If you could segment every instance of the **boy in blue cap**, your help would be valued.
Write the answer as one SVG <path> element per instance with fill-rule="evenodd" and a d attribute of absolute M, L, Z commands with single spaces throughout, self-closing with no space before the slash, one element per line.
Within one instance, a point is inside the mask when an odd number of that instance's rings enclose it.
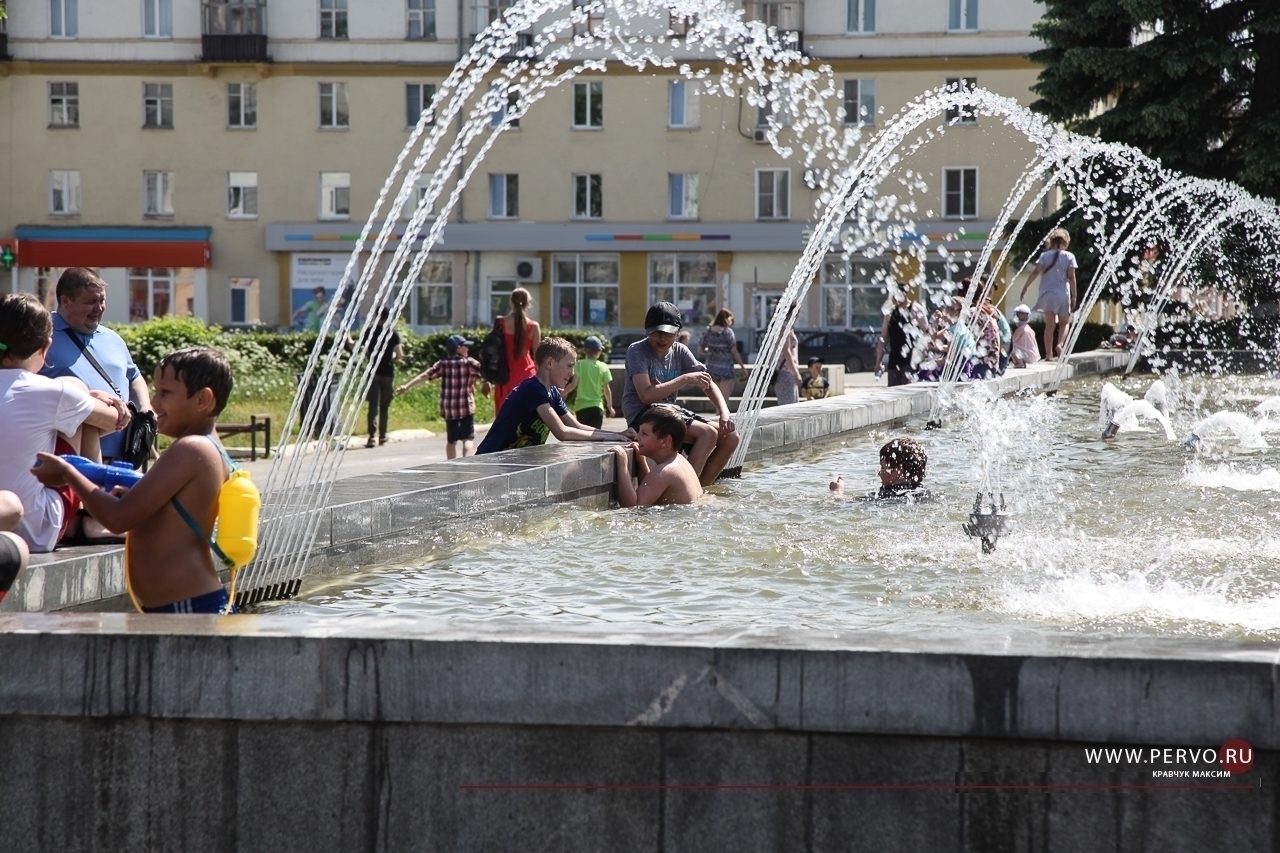
<path fill-rule="evenodd" d="M 582 425 L 602 429 L 604 416 L 615 417 L 610 386 L 612 374 L 608 366 L 600 360 L 603 350 L 602 342 L 595 336 L 589 336 L 585 341 L 583 347 L 585 357 L 575 363 L 574 374 L 565 390 L 565 395 L 577 391 L 574 406 L 575 417 Z"/>
<path fill-rule="evenodd" d="M 395 390 L 399 395 L 422 381 L 441 379 L 440 414 L 445 421 L 447 434 L 446 457 L 451 460 L 459 455 L 457 444 L 461 444 L 461 456 L 469 456 L 474 454 L 474 415 L 475 411 L 474 390 L 475 381 L 482 378 L 480 362 L 469 357 L 469 347 L 472 342 L 455 333 L 446 340 L 447 358 L 439 361 Z M 490 384 L 484 380 L 481 390 L 487 396 L 490 392 Z"/>

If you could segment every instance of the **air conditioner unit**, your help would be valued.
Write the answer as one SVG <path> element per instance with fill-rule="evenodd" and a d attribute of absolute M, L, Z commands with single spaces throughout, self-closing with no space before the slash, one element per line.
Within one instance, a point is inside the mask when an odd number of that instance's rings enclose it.
<path fill-rule="evenodd" d="M 536 257 L 531 258 L 518 258 L 516 262 L 516 277 L 518 281 L 525 282 L 541 283 L 543 279 L 543 259 Z"/>
<path fill-rule="evenodd" d="M 768 143 L 767 134 L 767 130 L 764 128 L 756 128 L 753 134 L 753 138 L 756 143 Z"/>

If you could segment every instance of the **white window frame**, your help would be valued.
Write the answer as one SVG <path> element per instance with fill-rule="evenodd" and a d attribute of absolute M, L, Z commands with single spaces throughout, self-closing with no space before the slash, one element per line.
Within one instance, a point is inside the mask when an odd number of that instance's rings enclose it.
<path fill-rule="evenodd" d="M 173 39 L 173 0 L 143 0 L 143 37 L 147 39 Z"/>
<path fill-rule="evenodd" d="M 680 310 L 686 326 L 709 326 L 722 305 L 720 301 L 718 256 L 713 252 L 655 252 L 648 254 L 646 259 L 648 290 L 648 304 L 664 301 L 672 302 Z M 708 263 L 711 267 L 710 281 L 686 281 L 681 273 L 683 261 L 693 263 L 685 269 L 696 269 Z M 666 261 L 670 264 L 671 280 L 659 280 L 655 273 L 656 262 Z M 702 314 L 695 315 L 691 312 L 700 299 L 702 303 Z"/>
<path fill-rule="evenodd" d="M 144 120 L 143 125 L 144 129 L 174 129 L 174 96 L 172 83 L 150 82 L 144 82 Z M 153 111 L 157 120 L 155 124 L 150 123 Z M 156 87 L 154 95 L 148 91 L 150 87 Z"/>
<path fill-rule="evenodd" d="M 488 217 L 492 219 L 518 219 L 519 184 L 518 180 L 519 176 L 513 173 L 497 174 L 490 173 L 489 178 Z"/>
<path fill-rule="evenodd" d="M 497 128 L 506 120 L 508 130 L 520 128 L 520 119 L 518 118 L 507 120 L 507 116 L 517 102 L 518 96 L 516 92 L 508 91 L 506 104 L 493 111 L 490 115 L 489 127 L 493 128 Z M 496 89 L 499 84 L 493 83 L 490 87 L 491 90 Z"/>
<path fill-rule="evenodd" d="M 318 86 L 319 104 L 318 125 L 321 130 L 332 131 L 337 130 L 341 131 L 350 129 L 349 95 L 347 82 L 319 82 Z M 328 103 L 330 124 L 325 123 L 326 99 Z"/>
<path fill-rule="evenodd" d="M 698 200 L 699 173 L 668 173 L 668 195 L 667 218 L 673 220 L 697 220 L 699 215 Z"/>
<path fill-rule="evenodd" d="M 406 0 L 406 40 L 436 41 L 437 37 L 437 29 L 435 0 Z M 415 20 L 418 24 L 420 35 L 413 35 L 413 29 Z"/>
<path fill-rule="evenodd" d="M 228 171 L 227 176 L 227 219 L 258 219 L 258 172 Z"/>
<path fill-rule="evenodd" d="M 621 308 L 620 282 L 586 282 L 583 272 L 584 264 L 591 261 L 607 261 L 613 263 L 618 273 L 617 279 L 621 279 L 621 256 L 617 253 L 558 253 L 552 255 L 551 288 L 553 325 L 560 326 L 564 323 L 558 316 L 561 291 L 567 289 L 575 290 L 575 316 L 569 325 L 578 328 L 592 326 L 610 328 L 615 327 L 620 316 Z M 611 324 L 607 315 L 603 323 L 595 324 L 590 322 L 590 305 L 585 293 L 589 289 L 613 291 L 615 322 Z M 570 258 L 575 260 L 575 281 L 559 281 L 560 264 Z"/>
<path fill-rule="evenodd" d="M 979 171 L 977 166 L 943 168 L 942 204 L 943 218 L 957 220 L 970 220 L 978 218 L 979 204 Z M 959 175 L 960 184 L 958 193 L 960 209 L 957 214 L 948 210 L 948 198 L 954 194 L 949 191 L 948 186 L 949 180 L 951 175 Z M 971 173 L 972 180 L 972 210 L 967 212 L 964 208 L 966 178 Z"/>
<path fill-rule="evenodd" d="M 411 219 L 419 208 L 423 205 L 429 189 L 430 177 L 426 175 L 416 186 L 412 201 L 404 205 L 401 212 L 402 217 L 406 220 Z M 436 218 L 434 202 L 427 211 L 424 221 L 429 221 Z"/>
<path fill-rule="evenodd" d="M 406 127 L 411 129 L 416 127 L 422 111 L 433 103 L 437 92 L 437 84 L 431 83 L 407 82 L 405 86 L 405 105 Z M 427 126 L 432 126 L 435 122 L 434 112 L 428 117 Z M 414 107 L 416 101 L 416 112 Z"/>
<path fill-rule="evenodd" d="M 227 95 L 227 128 L 237 130 L 256 130 L 257 126 L 256 83 L 250 82 L 229 82 L 226 89 Z M 233 101 L 238 98 L 238 114 L 239 122 L 233 121 L 232 113 L 233 109 Z M 251 108 L 247 106 L 247 102 L 252 102 Z M 233 96 L 233 89 L 237 93 Z"/>
<path fill-rule="evenodd" d="M 790 219 L 791 194 L 790 189 L 790 175 L 791 171 L 788 167 L 779 169 L 755 169 L 755 219 L 766 221 L 786 221 Z M 773 209 L 772 213 L 768 215 L 762 215 L 762 203 L 765 196 L 763 192 L 765 179 L 770 182 L 769 195 Z M 777 200 L 779 186 L 784 187 L 785 205 L 785 210 L 779 213 Z M 763 176 L 769 175 L 768 180 Z"/>
<path fill-rule="evenodd" d="M 599 220 L 603 218 L 602 173 L 574 173 L 572 177 L 572 218 L 584 220 Z M 580 189 L 585 191 L 585 205 L 580 210 L 578 203 Z M 593 207 L 598 209 L 598 213 L 592 214 Z M 593 199 L 597 204 L 592 204 Z"/>
<path fill-rule="evenodd" d="M 454 280 L 454 260 L 451 254 L 431 254 L 423 265 L 416 281 L 412 282 L 413 292 L 407 303 L 404 318 L 414 329 L 443 329 L 452 326 L 456 307 L 457 292 Z M 448 316 L 440 318 L 441 322 L 430 322 L 430 316 L 423 317 L 423 303 L 431 304 L 432 291 L 448 291 Z M 447 269 L 447 275 L 435 275 Z"/>
<path fill-rule="evenodd" d="M 572 89 L 572 129 L 577 130 L 595 131 L 603 129 L 603 81 L 584 81 L 574 83 Z M 580 116 L 578 107 L 580 95 L 584 108 Z M 593 114 L 598 107 L 598 116 Z"/>
<path fill-rule="evenodd" d="M 349 220 L 351 203 L 350 194 L 350 172 L 321 172 L 320 177 L 320 195 L 319 216 L 320 220 Z M 345 189 L 346 211 L 341 210 L 343 195 L 340 191 Z"/>
<path fill-rule="evenodd" d="M 876 0 L 846 0 L 846 34 L 853 35 L 874 34 L 876 25 Z"/>
<path fill-rule="evenodd" d="M 78 81 L 50 81 L 48 85 L 49 101 L 49 128 L 76 128 L 80 127 L 79 118 L 79 102 Z M 62 92 L 55 92 L 55 87 L 64 87 Z M 73 92 L 66 87 L 74 87 Z"/>
<path fill-rule="evenodd" d="M 153 218 L 174 216 L 174 172 L 163 170 L 144 170 L 144 217 Z"/>
<path fill-rule="evenodd" d="M 948 7 L 948 25 L 947 32 L 952 33 L 958 33 L 977 32 L 979 28 L 979 0 L 949 0 Z"/>
<path fill-rule="evenodd" d="M 349 34 L 348 0 L 319 0 L 319 40 L 348 40 Z M 329 35 L 325 34 L 326 20 L 329 26 Z M 338 35 L 340 21 L 342 34 Z"/>
<path fill-rule="evenodd" d="M 892 277 L 893 261 L 889 258 L 869 258 L 859 255 L 851 256 L 848 260 L 837 254 L 827 255 L 820 267 L 819 276 L 821 288 L 821 317 L 820 328 L 836 331 L 865 326 L 854 321 L 854 304 L 859 301 L 875 303 L 877 313 L 883 300 L 886 287 Z M 832 322 L 830 304 L 833 294 L 841 294 L 843 304 L 843 316 L 839 322 Z M 838 265 L 840 269 L 840 276 L 831 276 L 832 267 Z M 861 295 L 861 301 L 854 293 Z"/>
<path fill-rule="evenodd" d="M 668 129 L 687 130 L 698 129 L 700 125 L 700 87 L 696 82 L 682 79 L 669 81 L 668 90 Z"/>
<path fill-rule="evenodd" d="M 955 109 L 947 109 L 944 113 L 944 121 L 949 126 L 976 126 L 978 122 L 977 112 L 971 107 L 962 107 Z M 952 78 L 945 78 L 946 88 L 961 91 L 974 91 L 978 85 L 978 77 L 964 77 Z"/>
<path fill-rule="evenodd" d="M 132 292 L 134 283 L 145 282 L 147 287 L 146 309 L 147 313 L 146 321 L 158 316 L 175 316 L 176 282 L 177 277 L 173 268 L 127 268 L 127 295 L 130 320 L 134 320 L 132 308 L 133 307 Z M 155 299 L 158 284 L 168 295 L 169 314 L 155 315 Z"/>
<path fill-rule="evenodd" d="M 49 12 L 49 31 L 51 39 L 73 39 L 78 38 L 78 0 L 49 0 L 48 6 Z"/>
<path fill-rule="evenodd" d="M 79 216 L 81 212 L 81 197 L 80 174 L 79 170 L 49 170 L 49 213 L 53 216 Z M 61 210 L 56 202 L 59 189 L 64 203 Z"/>
<path fill-rule="evenodd" d="M 229 277 L 228 282 L 228 324 L 232 326 L 252 326 L 261 323 L 260 303 L 261 285 L 260 279 L 255 277 Z M 235 309 L 235 295 L 238 291 L 244 293 L 244 317 L 237 319 Z"/>
<path fill-rule="evenodd" d="M 875 125 L 875 96 L 875 78 L 852 78 L 844 80 L 844 95 L 843 102 L 844 112 L 843 125 L 848 126 L 866 127 Z M 851 83 L 854 97 L 850 98 Z M 852 105 L 853 113 L 849 112 Z"/>

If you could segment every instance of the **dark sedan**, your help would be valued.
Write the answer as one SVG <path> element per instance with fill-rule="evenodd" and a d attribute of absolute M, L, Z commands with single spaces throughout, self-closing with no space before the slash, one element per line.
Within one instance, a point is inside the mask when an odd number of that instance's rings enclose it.
<path fill-rule="evenodd" d="M 624 363 L 626 358 L 626 352 L 630 344 L 634 343 L 647 337 L 642 329 L 636 331 L 625 331 L 613 335 L 610 340 L 610 351 L 607 359 L 609 363 Z"/>
<path fill-rule="evenodd" d="M 861 329 L 809 333 L 799 333 L 799 367 L 804 368 L 809 358 L 816 356 L 822 359 L 825 364 L 843 364 L 847 372 L 857 372 L 874 369 L 876 343 L 878 338 L 879 330 Z"/>

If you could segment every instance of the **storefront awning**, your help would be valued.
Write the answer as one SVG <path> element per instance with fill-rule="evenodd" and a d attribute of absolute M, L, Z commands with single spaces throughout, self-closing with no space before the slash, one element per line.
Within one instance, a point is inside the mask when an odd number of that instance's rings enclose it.
<path fill-rule="evenodd" d="M 100 268 L 139 267 L 177 267 L 204 268 L 210 266 L 210 248 L 211 228 L 157 227 L 84 227 L 20 226 L 14 230 L 21 246 L 20 263 L 26 267 L 55 267 L 84 266 Z"/>

